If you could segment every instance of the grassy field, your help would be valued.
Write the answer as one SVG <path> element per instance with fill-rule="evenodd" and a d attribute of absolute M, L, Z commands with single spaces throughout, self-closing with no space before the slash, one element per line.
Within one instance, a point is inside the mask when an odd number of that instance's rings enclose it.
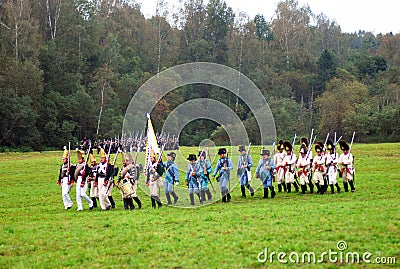
<path fill-rule="evenodd" d="M 160 209 L 151 209 L 149 198 L 140 190 L 139 195 L 144 203 L 143 210 L 124 211 L 120 194 L 115 189 L 113 195 L 118 207 L 112 211 L 88 210 L 84 202 L 85 211 L 76 212 L 75 189 L 70 193 L 75 205 L 69 212 L 64 209 L 61 198 L 61 190 L 56 184 L 62 152 L 22 153 L 0 154 L 0 211 L 1 219 L 0 268 L 58 268 L 62 267 L 83 268 L 221 268 L 304 267 L 333 268 L 338 266 L 360 268 L 378 267 L 375 263 L 377 257 L 385 258 L 394 257 L 397 261 L 391 267 L 400 267 L 400 208 L 399 204 L 400 190 L 400 143 L 394 144 L 354 145 L 353 152 L 356 157 L 356 192 L 331 195 L 306 195 L 278 193 L 275 199 L 262 199 L 262 190 L 257 191 L 255 197 L 240 198 L 240 189 L 237 185 L 237 178 L 232 177 L 232 203 L 223 204 L 219 201 L 206 206 L 187 209 L 164 206 Z M 323 263 L 311 264 L 301 262 L 302 253 L 314 252 L 319 260 L 321 254 L 330 250 L 337 252 L 338 261 L 331 263 L 326 255 Z M 351 263 L 340 262 L 340 255 L 345 256 L 348 252 L 371 253 L 367 258 L 372 262 Z M 183 185 L 184 175 L 181 171 L 181 187 L 178 188 L 181 206 L 188 203 L 187 189 Z M 280 258 L 289 262 L 285 265 L 279 262 L 276 254 L 270 263 L 270 252 L 283 252 L 288 255 Z M 185 157 L 190 153 L 196 153 L 198 148 L 182 148 L 181 153 Z M 253 162 L 258 162 L 259 148 L 252 147 Z M 347 250 L 338 251 L 337 243 L 342 240 L 347 243 Z M 187 163 L 182 157 L 177 161 L 180 168 L 186 169 Z M 300 263 L 293 263 L 288 259 L 297 257 L 292 252 L 297 252 L 300 257 Z M 235 166 L 238 151 L 234 148 L 232 156 Z M 266 258 L 262 252 L 267 249 L 267 261 L 263 263 L 257 260 Z M 252 185 L 259 185 L 258 179 L 254 179 Z"/>

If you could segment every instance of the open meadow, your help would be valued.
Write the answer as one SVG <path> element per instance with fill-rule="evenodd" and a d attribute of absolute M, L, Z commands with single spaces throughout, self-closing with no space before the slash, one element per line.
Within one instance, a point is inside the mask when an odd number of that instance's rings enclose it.
<path fill-rule="evenodd" d="M 144 205 L 142 210 L 125 211 L 117 188 L 112 192 L 117 207 L 110 211 L 102 211 L 98 208 L 90 211 L 84 201 L 84 211 L 76 212 L 75 191 L 74 187 L 70 194 L 74 204 L 72 210 L 65 210 L 61 198 L 61 188 L 56 185 L 63 152 L 0 153 L 0 219 L 1 228 L 0 251 L 0 268 L 231 268 L 294 267 L 333 268 L 338 267 L 367 268 L 375 266 L 380 261 L 393 264 L 377 266 L 400 267 L 400 143 L 387 144 L 354 144 L 352 152 L 355 156 L 356 178 L 356 192 L 319 195 L 314 194 L 280 193 L 273 199 L 262 199 L 262 189 L 257 190 L 254 197 L 241 198 L 235 171 L 231 176 L 232 199 L 230 203 L 215 202 L 203 207 L 187 208 L 164 206 L 160 209 L 151 209 L 150 198 L 141 190 L 138 194 Z M 176 161 L 180 169 L 181 184 L 178 188 L 179 206 L 188 206 L 188 195 L 184 181 L 187 162 L 184 158 L 190 153 L 198 153 L 198 148 L 182 147 Z M 314 265 L 302 260 L 303 253 L 312 253 L 317 257 Z M 260 147 L 252 147 L 251 153 L 255 164 L 259 159 Z M 354 256 L 357 252 L 360 256 L 360 263 L 351 258 L 347 264 L 345 256 Z M 237 146 L 232 151 L 233 165 L 237 165 Z M 255 177 L 251 184 L 257 187 L 261 184 Z M 214 187 L 220 197 L 218 183 L 213 181 Z M 76 156 L 73 152 L 71 159 L 76 163 Z M 142 152 L 138 159 L 142 162 L 144 157 Z M 139 182 L 144 187 L 143 174 Z M 292 264 L 297 254 L 300 260 Z M 282 262 L 278 261 L 278 252 L 285 253 L 279 255 Z M 164 202 L 166 197 L 162 191 L 161 196 Z M 121 157 L 116 164 L 121 167 Z"/>

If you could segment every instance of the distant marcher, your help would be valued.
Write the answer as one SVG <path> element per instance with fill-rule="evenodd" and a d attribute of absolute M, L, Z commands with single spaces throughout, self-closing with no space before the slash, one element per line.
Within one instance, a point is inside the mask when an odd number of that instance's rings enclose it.
<path fill-rule="evenodd" d="M 238 164 L 237 168 L 238 170 L 237 174 L 240 180 L 241 191 L 243 199 L 244 198 L 246 198 L 246 192 L 245 188 L 247 188 L 250 192 L 251 196 L 254 196 L 254 190 L 251 186 L 250 183 L 251 177 L 250 170 L 253 165 L 252 157 L 246 151 L 246 150 L 245 146 L 240 145 L 239 147 L 239 151 L 240 155 L 239 154 Z"/>
<path fill-rule="evenodd" d="M 268 189 L 272 190 L 271 191 L 271 198 L 275 197 L 276 193 L 272 184 L 272 180 L 273 178 L 272 173 L 276 167 L 274 161 L 270 156 L 270 151 L 265 149 L 262 149 L 261 155 L 262 157 L 259 161 L 256 170 L 255 175 L 256 173 L 256 178 L 260 179 L 263 185 L 264 191 L 263 198 L 268 198 Z"/>
<path fill-rule="evenodd" d="M 224 148 L 220 148 L 218 151 L 218 155 L 220 156 L 213 174 L 213 178 L 219 171 L 219 177 L 218 175 L 217 181 L 219 181 L 221 194 L 222 196 L 222 202 L 230 202 L 231 198 L 229 186 L 230 176 L 230 171 L 233 170 L 233 165 L 231 160 L 227 155 L 227 150 Z"/>
<path fill-rule="evenodd" d="M 300 179 L 300 183 L 302 192 L 300 193 L 305 194 L 307 188 L 307 184 L 309 184 L 310 163 L 310 159 L 308 155 L 307 157 L 308 152 L 307 148 L 303 143 L 300 148 L 300 155 L 296 163 L 296 167 L 299 168 L 298 173 L 298 175 Z M 311 185 L 310 187 L 310 194 L 311 192 Z"/>
<path fill-rule="evenodd" d="M 283 139 L 278 142 L 277 149 L 278 152 L 273 156 L 275 165 L 276 165 L 276 170 L 275 177 L 277 181 L 278 188 L 278 192 L 282 192 L 282 188 L 286 193 L 285 174 L 285 164 L 283 163 L 284 157 L 285 159 L 286 153 L 284 152 Z"/>
<path fill-rule="evenodd" d="M 200 179 L 200 174 L 201 170 L 200 166 L 196 162 L 197 158 L 195 154 L 189 154 L 188 158 L 187 159 L 189 162 L 186 174 L 186 185 L 188 186 L 190 202 L 190 205 L 194 205 L 194 194 L 195 194 L 199 197 L 200 203 L 204 202 L 201 200 L 200 193 L 200 186 L 201 188 Z"/>
<path fill-rule="evenodd" d="M 92 152 L 91 154 L 90 152 L 90 161 L 91 165 L 89 168 L 89 172 L 88 183 L 90 183 L 90 197 L 93 202 L 93 208 L 98 208 L 97 201 L 99 199 L 99 195 L 98 186 L 96 182 L 95 181 L 97 170 L 97 162 L 95 157 Z"/>
<path fill-rule="evenodd" d="M 106 154 L 103 148 L 101 148 L 100 151 L 100 162 L 97 166 L 96 177 L 95 181 L 98 184 L 99 196 L 100 205 L 103 210 L 110 210 L 111 208 L 111 204 L 107 194 L 108 189 L 110 182 L 109 183 L 110 179 L 111 173 L 113 173 L 113 171 L 111 171 L 111 165 L 107 161 Z"/>
<path fill-rule="evenodd" d="M 86 180 L 89 174 L 89 168 L 84 159 L 84 151 L 80 150 L 77 151 L 78 163 L 75 172 L 74 177 L 76 180 L 76 197 L 77 207 L 78 205 L 77 211 L 81 211 L 83 210 L 82 199 L 83 197 L 85 199 L 89 206 L 90 210 L 94 209 L 93 208 L 93 201 L 88 197 L 86 193 L 87 187 L 87 180 Z"/>
<path fill-rule="evenodd" d="M 158 205 L 158 209 L 162 207 L 162 204 L 159 195 L 159 191 L 162 186 L 163 186 L 162 177 L 164 170 L 164 169 L 163 165 L 161 161 L 159 162 L 157 161 L 156 156 L 152 156 L 151 162 L 152 162 L 147 169 L 147 176 L 146 185 L 149 186 L 152 206 L 152 208 L 156 208 L 156 204 Z"/>
<path fill-rule="evenodd" d="M 201 173 L 200 171 L 201 181 L 201 187 L 200 192 L 201 200 L 205 202 L 205 196 L 207 193 L 207 197 L 208 201 L 212 200 L 212 195 L 209 189 L 208 185 L 211 184 L 210 178 L 210 174 L 211 174 L 213 170 L 210 161 L 206 159 L 206 152 L 203 150 L 199 152 L 199 156 L 198 163 L 200 167 Z"/>
<path fill-rule="evenodd" d="M 326 154 L 326 161 L 325 159 L 327 169 L 328 181 L 331 190 L 331 194 L 334 194 L 334 186 L 336 186 L 338 194 L 339 192 L 340 194 L 341 190 L 337 181 L 338 165 L 338 155 L 335 149 L 335 146 L 332 140 L 328 140 L 327 143 L 327 148 L 329 152 L 329 153 Z"/>
<path fill-rule="evenodd" d="M 314 174 L 313 176 L 313 180 L 317 188 L 317 194 L 324 194 L 325 192 L 324 180 L 324 176 L 326 172 L 325 161 L 325 156 L 323 153 L 323 149 L 320 144 L 317 143 L 315 146 L 315 151 L 317 152 L 317 156 L 314 157 L 313 162 L 313 170 Z"/>
<path fill-rule="evenodd" d="M 170 152 L 167 156 L 167 162 L 164 162 L 163 165 L 165 167 L 164 188 L 167 201 L 167 204 L 170 205 L 172 204 L 171 197 L 172 196 L 174 200 L 173 204 L 176 204 L 178 200 L 179 199 L 174 190 L 174 185 L 178 185 L 179 183 L 179 173 L 178 168 L 174 161 L 175 161 L 176 154 L 174 152 Z"/>
<path fill-rule="evenodd" d="M 341 174 L 345 191 L 346 192 L 348 192 L 348 184 L 350 185 L 352 193 L 353 192 L 355 192 L 354 181 L 354 159 L 352 153 L 349 152 L 350 148 L 348 144 L 343 140 L 341 140 L 340 142 L 339 140 L 340 147 L 343 153 L 339 156 L 339 162 L 341 165 Z"/>
<path fill-rule="evenodd" d="M 60 185 L 62 189 L 62 198 L 65 209 L 70 209 L 73 205 L 73 203 L 70 197 L 69 192 L 71 188 L 73 185 L 73 180 L 70 174 L 69 167 L 68 168 L 69 151 L 64 146 L 64 151 L 62 157 L 62 164 L 60 168 L 58 183 L 59 187 Z"/>
<path fill-rule="evenodd" d="M 296 172 L 296 156 L 293 152 L 293 148 L 290 142 L 286 141 L 283 144 L 283 145 L 286 151 L 286 154 L 284 159 L 283 162 L 285 166 L 285 180 L 287 187 L 287 192 L 291 194 L 291 185 L 293 184 L 297 193 L 299 190 L 299 188 L 295 182 Z"/>

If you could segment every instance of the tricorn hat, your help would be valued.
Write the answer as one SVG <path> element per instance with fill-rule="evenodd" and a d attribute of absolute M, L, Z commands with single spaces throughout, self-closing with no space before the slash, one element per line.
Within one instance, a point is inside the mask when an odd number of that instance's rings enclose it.
<path fill-rule="evenodd" d="M 349 150 L 350 148 L 348 144 L 343 140 L 341 140 L 340 142 L 339 140 L 340 147 L 342 151 Z"/>
<path fill-rule="evenodd" d="M 203 150 L 201 150 L 201 152 L 200 150 L 198 156 L 201 157 L 199 156 L 204 156 L 205 157 L 206 156 L 206 152 Z"/>
<path fill-rule="evenodd" d="M 267 149 L 262 149 L 260 156 L 261 155 L 266 155 L 270 156 L 270 151 Z"/>
<path fill-rule="evenodd" d="M 307 138 L 306 137 L 302 137 L 300 140 L 300 143 L 305 145 L 307 148 L 309 145 L 309 143 Z"/>
<path fill-rule="evenodd" d="M 218 151 L 218 155 L 224 154 L 228 153 L 227 152 L 226 148 L 220 148 Z"/>
<path fill-rule="evenodd" d="M 67 159 L 69 154 L 69 152 L 66 146 L 64 146 L 64 148 L 62 149 L 64 149 L 62 157 L 63 159 Z"/>
<path fill-rule="evenodd" d="M 283 146 L 286 151 L 292 151 L 292 146 L 290 142 L 286 141 L 284 143 L 283 141 Z"/>
<path fill-rule="evenodd" d="M 327 142 L 327 149 L 330 150 L 334 150 L 335 148 L 335 146 L 332 140 L 328 139 Z"/>
<path fill-rule="evenodd" d="M 305 153 L 303 154 L 307 153 L 307 146 L 306 148 L 305 144 L 302 144 L 300 148 L 300 152 L 299 150 L 300 153 Z"/>
<path fill-rule="evenodd" d="M 246 151 L 245 146 L 243 145 L 239 145 L 239 149 L 238 150 L 239 152 Z"/>
<path fill-rule="evenodd" d="M 173 158 L 174 160 L 176 158 L 176 154 L 173 152 L 171 152 L 166 155 L 169 156 Z"/>
<path fill-rule="evenodd" d="M 197 156 L 194 154 L 189 154 L 188 158 L 187 159 L 187 160 L 192 161 L 192 160 L 196 161 L 197 160 Z"/>

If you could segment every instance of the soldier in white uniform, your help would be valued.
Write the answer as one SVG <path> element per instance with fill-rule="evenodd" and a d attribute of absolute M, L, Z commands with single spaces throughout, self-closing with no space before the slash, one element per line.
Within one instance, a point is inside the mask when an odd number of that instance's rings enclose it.
<path fill-rule="evenodd" d="M 100 163 L 97 165 L 96 180 L 99 190 L 99 199 L 102 210 L 110 210 L 111 208 L 111 204 L 107 194 L 108 187 L 110 183 L 109 181 L 111 172 L 111 166 L 108 161 L 107 163 L 106 155 L 104 149 L 100 148 Z"/>
<path fill-rule="evenodd" d="M 325 190 L 324 183 L 324 175 L 326 171 L 325 162 L 325 156 L 323 153 L 322 148 L 320 144 L 316 144 L 315 147 L 315 151 L 317 152 L 317 156 L 314 157 L 313 162 L 313 170 L 314 174 L 313 179 L 314 182 L 317 187 L 317 194 L 324 194 Z"/>
<path fill-rule="evenodd" d="M 282 192 L 282 186 L 285 193 L 286 192 L 285 175 L 285 164 L 283 163 L 284 157 L 285 159 L 286 154 L 284 151 L 283 140 L 278 141 L 277 149 L 277 153 L 273 156 L 274 160 L 274 164 L 276 165 L 275 173 L 274 173 L 278 183 L 278 192 Z"/>
<path fill-rule="evenodd" d="M 124 209 L 127 210 L 129 209 L 134 211 L 135 207 L 133 203 L 134 199 L 138 206 L 141 210 L 142 204 L 140 200 L 137 195 L 137 188 L 139 177 L 139 166 L 135 165 L 134 161 L 130 153 L 126 153 L 122 152 L 123 163 L 123 167 L 121 167 L 120 174 L 117 182 L 117 186 L 120 186 L 122 180 L 122 184 L 128 182 L 131 184 L 130 193 L 126 194 L 121 191 L 122 196 L 124 204 Z"/>
<path fill-rule="evenodd" d="M 76 197 L 77 207 L 78 205 L 77 211 L 81 211 L 83 210 L 82 199 L 83 197 L 85 199 L 89 206 L 90 210 L 94 209 L 93 208 L 93 201 L 88 197 L 86 193 L 87 187 L 87 182 L 86 178 L 88 177 L 89 172 L 89 168 L 86 163 L 84 159 L 84 152 L 80 150 L 77 151 L 78 160 L 78 164 L 77 164 L 75 172 L 74 177 L 76 180 Z"/>
<path fill-rule="evenodd" d="M 310 163 L 309 167 L 311 168 L 311 164 L 312 164 L 313 160 L 313 154 L 312 149 L 308 148 L 310 147 L 308 139 L 306 137 L 302 137 L 300 140 L 301 145 L 304 145 L 307 153 L 305 154 L 308 155 L 308 159 L 310 162 Z M 311 169 L 310 170 L 308 174 L 308 184 L 310 189 L 310 193 L 313 193 L 314 189 L 314 186 L 312 180 L 312 169 Z"/>
<path fill-rule="evenodd" d="M 295 185 L 296 167 L 296 156 L 293 152 L 293 148 L 290 142 L 286 141 L 283 144 L 283 145 L 286 151 L 286 155 L 283 161 L 283 162 L 285 166 L 285 180 L 287 187 L 287 192 L 291 194 L 291 184 L 293 184 L 296 189 L 296 192 L 300 191 L 296 183 Z"/>
<path fill-rule="evenodd" d="M 63 162 L 60 168 L 58 183 L 59 187 L 60 185 L 62 189 L 62 198 L 65 209 L 70 209 L 73 205 L 73 203 L 70 197 L 69 192 L 71 188 L 73 185 L 73 179 L 70 177 L 68 163 L 69 155 L 69 151 L 64 146 L 64 151 L 62 157 L 62 162 Z"/>
<path fill-rule="evenodd" d="M 353 155 L 349 152 L 350 148 L 348 144 L 345 141 L 341 140 L 340 142 L 339 140 L 340 147 L 343 152 L 339 157 L 339 162 L 341 165 L 341 172 L 344 186 L 345 192 L 348 192 L 348 184 L 350 185 L 352 193 L 353 192 L 355 192 L 354 181 L 354 160 Z"/>
<path fill-rule="evenodd" d="M 93 202 L 93 208 L 98 208 L 97 201 L 99 199 L 99 195 L 98 186 L 96 182 L 95 181 L 97 170 L 97 162 L 95 157 L 91 151 L 90 156 L 90 161 L 91 165 L 89 169 L 89 174 L 88 183 L 90 183 L 90 195 L 91 199 Z"/>
<path fill-rule="evenodd" d="M 298 175 L 300 179 L 300 183 L 302 192 L 300 193 L 305 194 L 305 193 L 307 189 L 307 184 L 309 184 L 310 163 L 310 159 L 308 155 L 307 157 L 308 151 L 304 144 L 302 144 L 300 150 L 300 155 L 296 163 L 296 167 L 299 168 L 298 173 Z"/>
<path fill-rule="evenodd" d="M 327 143 L 327 148 L 329 152 L 326 155 L 326 165 L 327 169 L 328 181 L 331 191 L 331 194 L 334 194 L 334 187 L 335 185 L 339 194 L 341 190 L 336 179 L 337 179 L 338 166 L 338 155 L 335 149 L 335 146 L 332 140 L 328 140 Z"/>

